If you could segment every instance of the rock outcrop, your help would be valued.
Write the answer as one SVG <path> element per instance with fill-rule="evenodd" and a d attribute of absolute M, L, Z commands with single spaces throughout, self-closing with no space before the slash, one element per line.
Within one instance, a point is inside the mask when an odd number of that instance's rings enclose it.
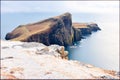
<path fill-rule="evenodd" d="M 1 57 L 0 62 L 1 60 L 0 71 L 1 79 L 119 79 L 119 75 L 114 71 L 106 70 L 87 64 L 85 64 L 81 62 L 71 60 L 63 59 L 61 59 L 67 55 L 66 51 L 64 51 L 64 48 L 65 47 L 56 45 L 46 46 L 45 45 L 41 43 L 29 42 L 11 41 L 1 41 Z"/>
<path fill-rule="evenodd" d="M 96 31 L 100 29 L 98 28 L 97 24 L 84 24 L 86 25 L 81 27 L 81 24 L 75 23 L 72 24 L 72 18 L 70 13 L 64 13 L 66 14 L 62 14 L 62 15 L 51 18 L 35 23 L 25 25 L 21 25 L 19 26 L 11 32 L 6 35 L 5 39 L 8 40 L 15 40 L 27 42 L 39 42 L 45 44 L 45 45 L 56 44 L 64 46 L 68 46 L 73 44 L 74 41 L 78 41 L 81 40 L 82 36 L 82 35 L 87 34 L 91 34 L 92 31 Z"/>
<path fill-rule="evenodd" d="M 40 22 L 35 23 L 31 24 L 23 25 L 18 27 L 10 33 L 9 32 L 6 36 L 6 40 L 12 39 L 10 40 L 16 40 L 28 42 L 40 42 L 45 44 L 46 45 L 54 44 L 63 45 L 72 45 L 73 41 L 73 39 L 74 35 L 73 37 L 72 23 L 71 14 L 67 13 L 64 14 L 59 16 L 55 16 L 57 17 L 47 19 Z"/>
<path fill-rule="evenodd" d="M 94 32 L 98 30 L 101 30 L 96 23 L 74 23 L 71 25 L 75 28 L 80 30 L 80 34 L 84 35 L 88 35 L 92 33 L 94 30 Z"/>
<path fill-rule="evenodd" d="M 21 49 L 19 50 L 25 49 L 23 50 L 27 51 L 27 49 L 31 49 L 31 53 L 32 52 L 38 55 L 46 55 L 44 54 L 52 55 L 56 57 L 64 59 L 68 59 L 68 53 L 69 52 L 65 51 L 64 46 L 54 45 L 47 46 L 41 43 L 31 42 L 27 43 L 29 42 L 23 42 L 15 41 L 17 42 L 5 41 L 7 42 L 1 41 L 5 43 L 4 46 L 0 47 L 3 49 L 11 49 L 9 48 L 16 49 Z"/>

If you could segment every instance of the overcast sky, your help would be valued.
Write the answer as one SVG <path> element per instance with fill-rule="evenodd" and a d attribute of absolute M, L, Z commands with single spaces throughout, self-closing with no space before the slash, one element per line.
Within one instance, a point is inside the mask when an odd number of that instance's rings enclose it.
<path fill-rule="evenodd" d="M 119 1 L 2 1 L 1 4 L 1 12 L 4 13 L 8 13 L 23 12 L 21 13 L 26 12 L 61 12 L 61 13 L 65 12 L 80 13 L 80 12 L 87 13 L 114 13 L 112 12 L 118 13 L 119 11 Z"/>

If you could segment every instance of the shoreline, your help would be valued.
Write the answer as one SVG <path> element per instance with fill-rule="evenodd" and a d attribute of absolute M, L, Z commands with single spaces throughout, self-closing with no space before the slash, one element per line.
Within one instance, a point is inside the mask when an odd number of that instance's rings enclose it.
<path fill-rule="evenodd" d="M 83 36 L 91 35 L 93 31 L 94 32 L 101 30 L 96 23 L 77 23 L 72 22 L 72 15 L 69 13 L 64 13 L 64 14 L 50 18 L 44 20 L 39 22 L 22 25 L 19 26 L 12 31 L 6 35 L 5 39 L 9 41 L 1 40 L 2 47 L 1 45 L 1 47 L 2 53 L 1 51 L 2 57 L 1 59 L 2 63 L 1 69 L 2 71 L 1 77 L 6 79 L 10 79 L 14 78 L 15 79 L 19 79 L 23 78 L 24 79 L 28 78 L 35 79 L 33 78 L 46 79 L 54 79 L 52 78 L 59 79 L 108 79 L 119 79 L 119 72 L 118 72 L 111 70 L 106 70 L 102 68 L 96 67 L 92 65 L 83 63 L 79 61 L 74 60 L 70 60 L 68 59 L 68 55 L 69 53 L 65 49 L 66 46 L 70 46 L 74 44 L 74 42 L 79 41 L 84 38 Z"/>
<path fill-rule="evenodd" d="M 62 57 L 58 54 L 62 54 L 58 52 L 62 51 L 60 52 L 64 52 L 64 50 L 60 48 L 62 47 L 57 45 L 51 46 L 45 46 L 45 45 L 41 43 L 31 42 L 10 41 L 7 41 L 1 40 L 1 67 L 2 75 L 1 73 L 2 79 L 39 79 L 119 79 L 119 75 L 118 72 L 111 70 L 106 70 L 102 68 L 99 68 L 89 64 L 84 64 L 86 63 L 79 62 L 75 60 L 70 60 L 62 59 Z M 38 75 L 33 75 L 34 72 L 34 74 L 40 74 Z M 33 72 L 31 73 L 29 73 L 28 70 L 31 72 Z M 60 51 L 59 51 L 55 49 L 59 49 Z M 41 72 L 42 69 L 42 74 Z M 61 72 L 62 70 L 62 74 Z"/>

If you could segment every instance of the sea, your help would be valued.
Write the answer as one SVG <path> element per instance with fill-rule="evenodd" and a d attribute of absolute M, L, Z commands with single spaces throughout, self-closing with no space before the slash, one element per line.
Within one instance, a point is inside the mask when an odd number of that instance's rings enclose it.
<path fill-rule="evenodd" d="M 91 64 L 97 67 L 103 68 L 109 70 L 114 70 L 119 71 L 119 13 L 102 14 L 98 13 L 71 13 L 72 15 L 72 22 L 79 22 L 88 23 L 93 22 L 98 24 L 98 25 L 101 29 L 101 31 L 94 32 L 90 35 L 89 36 L 85 36 L 85 39 L 83 39 L 80 41 L 74 42 L 74 44 L 75 45 L 66 47 L 66 49 L 69 53 L 68 57 L 69 57 L 70 60 L 75 60 L 89 64 Z M 41 13 L 1 13 L 1 39 L 5 40 L 5 35 L 13 30 L 18 26 L 24 24 L 32 23 L 40 21 L 48 18 L 62 14 L 63 13 L 45 13 L 39 12 Z"/>

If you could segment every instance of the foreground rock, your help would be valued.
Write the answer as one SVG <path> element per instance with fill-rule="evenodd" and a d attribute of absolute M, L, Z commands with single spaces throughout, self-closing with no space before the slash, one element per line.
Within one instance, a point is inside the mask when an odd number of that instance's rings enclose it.
<path fill-rule="evenodd" d="M 45 45 L 56 44 L 64 46 L 72 45 L 74 41 L 78 41 L 81 40 L 82 36 L 82 35 L 91 33 L 92 31 L 96 31 L 100 29 L 98 28 L 97 24 L 88 24 L 90 25 L 85 24 L 86 26 L 81 28 L 80 26 L 82 25 L 78 24 L 75 24 L 75 22 L 72 26 L 72 18 L 70 13 L 64 13 L 66 14 L 62 14 L 62 15 L 47 19 L 40 22 L 32 23 L 33 24 L 21 25 L 19 26 L 11 32 L 7 34 L 5 38 L 7 39 L 5 40 L 15 40 L 27 42 L 39 42 L 45 44 Z"/>
<path fill-rule="evenodd" d="M 62 53 L 67 55 L 63 48 L 63 47 L 55 45 L 47 46 L 44 45 L 40 43 L 25 43 L 17 41 L 1 41 L 1 64 L 0 68 L 1 74 L 1 79 L 117 79 L 119 78 L 116 73 L 115 71 L 106 70 L 87 64 L 82 63 L 80 62 L 64 59 L 60 58 L 64 56 L 61 56 Z"/>

